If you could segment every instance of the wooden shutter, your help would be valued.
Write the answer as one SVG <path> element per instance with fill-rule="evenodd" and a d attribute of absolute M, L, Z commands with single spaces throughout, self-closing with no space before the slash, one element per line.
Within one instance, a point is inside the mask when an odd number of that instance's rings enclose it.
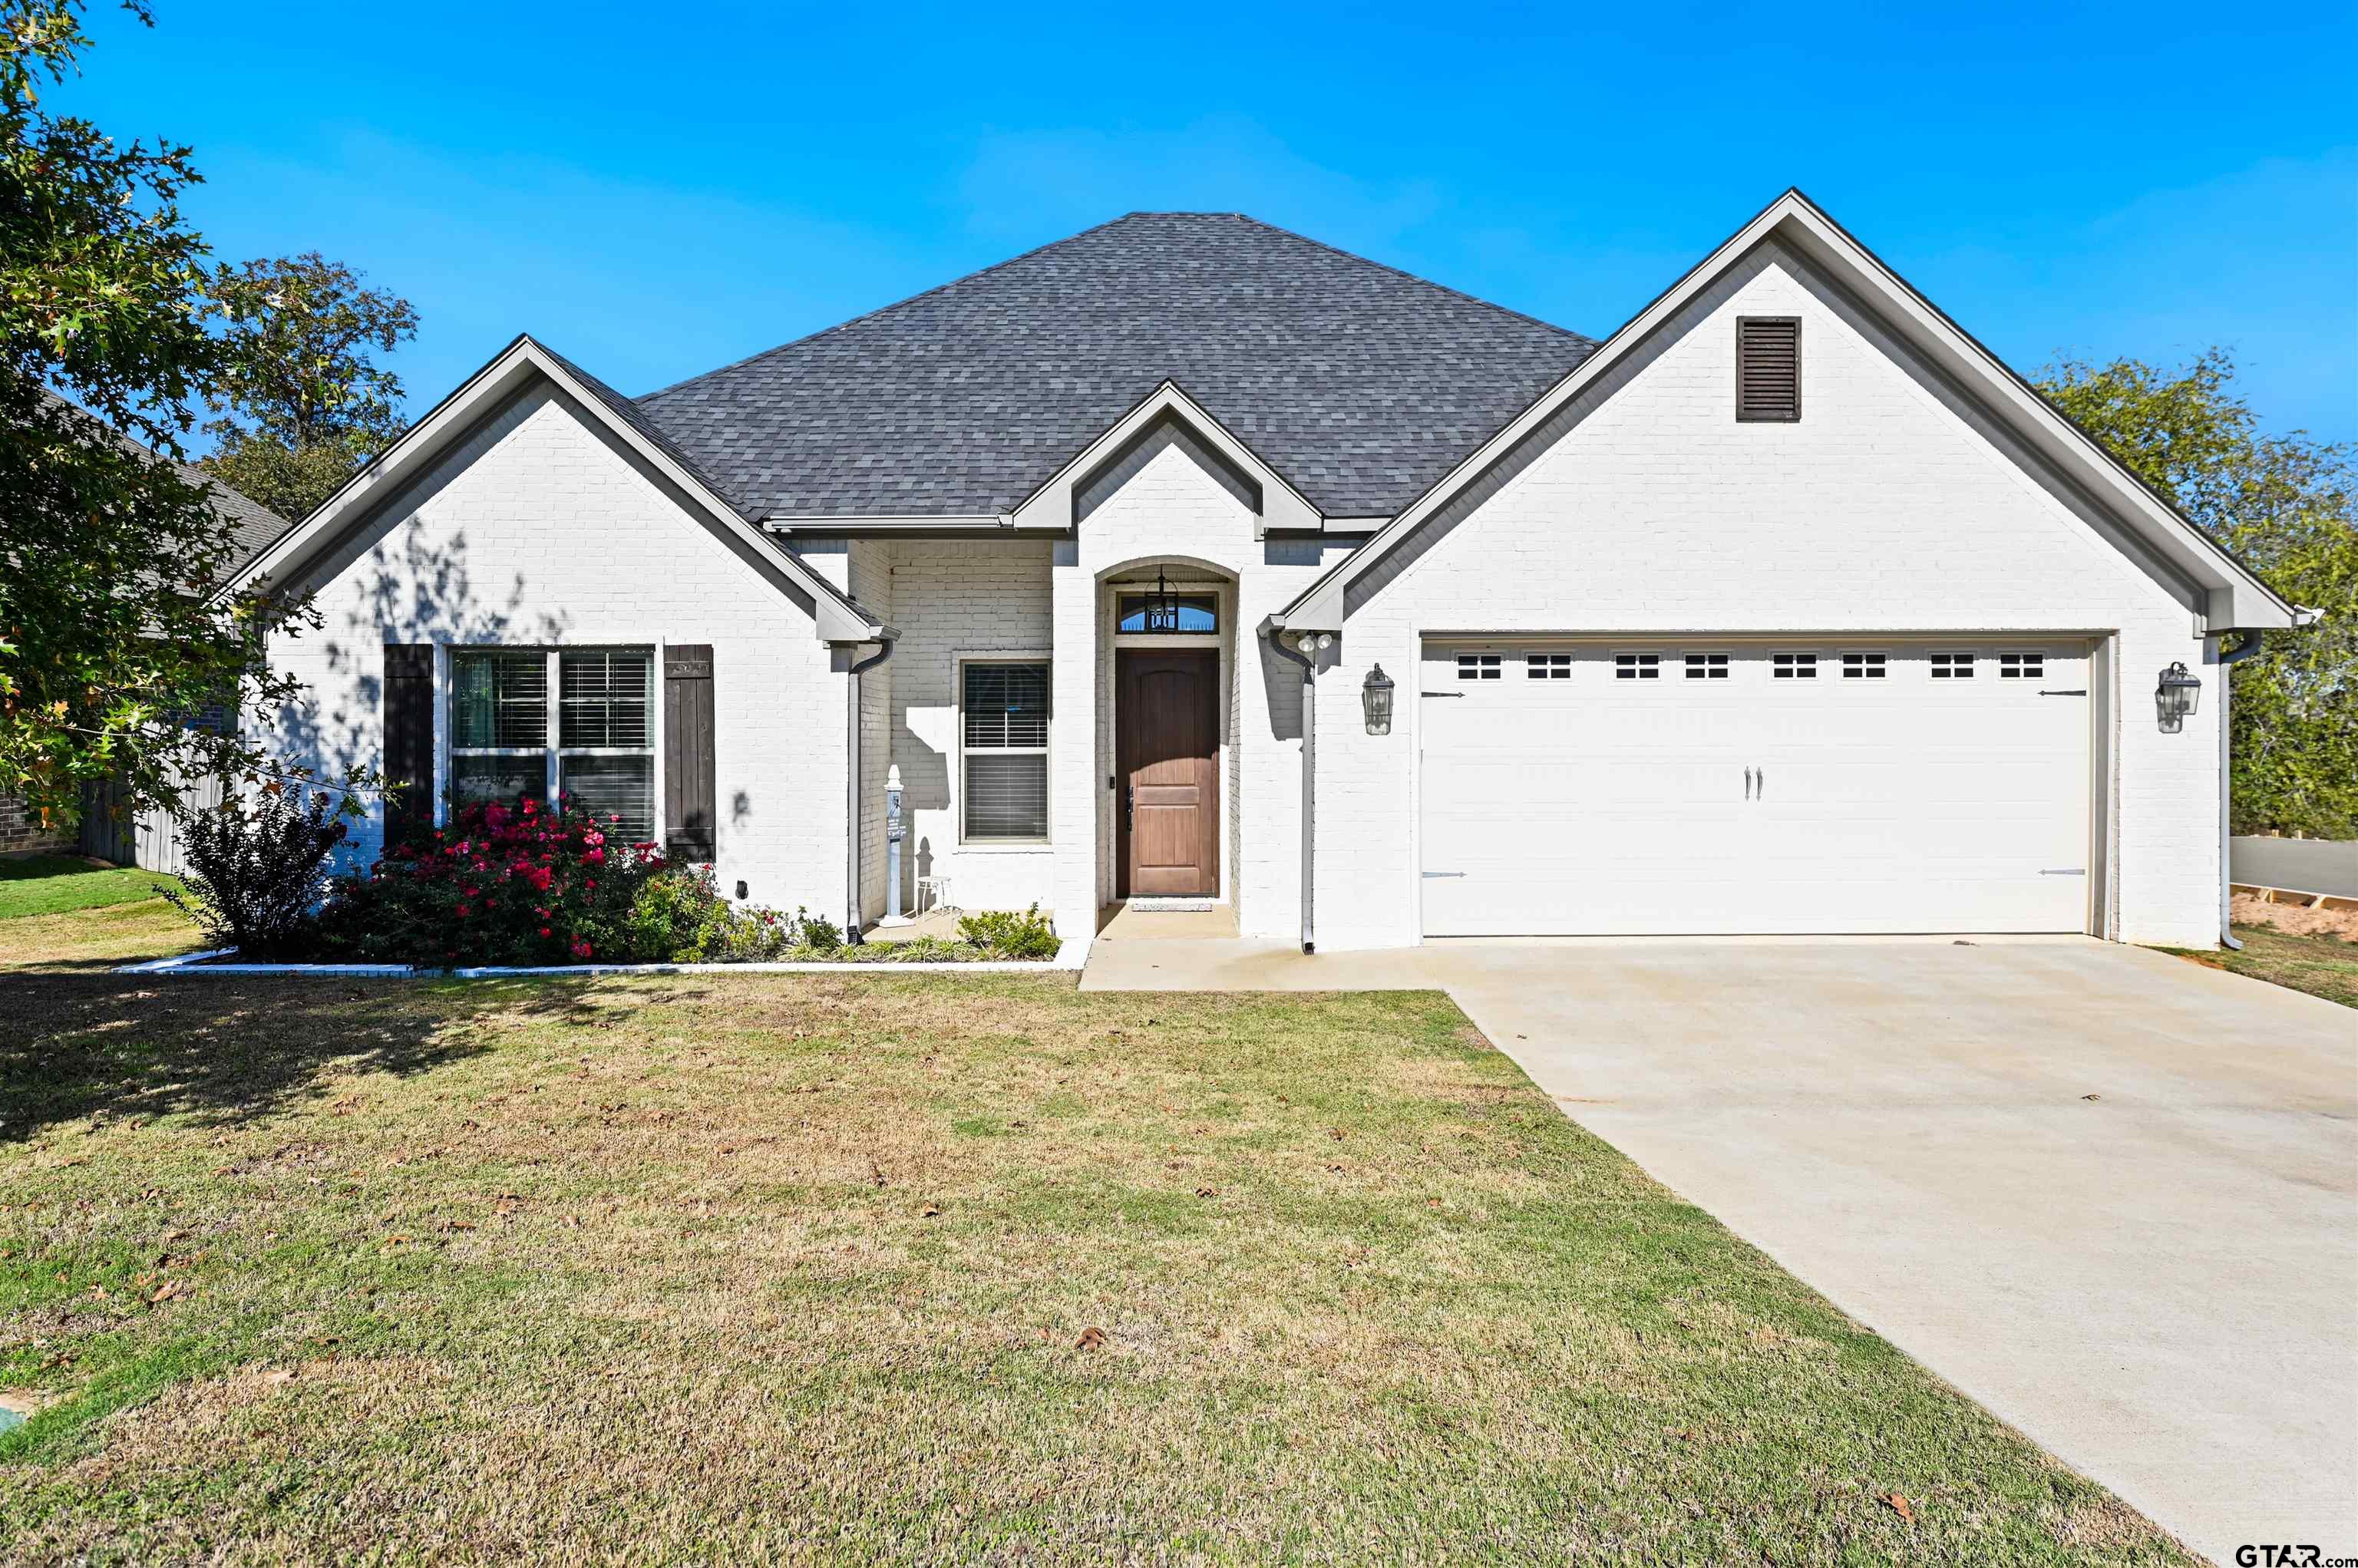
<path fill-rule="evenodd" d="M 1736 418 L 1741 422 L 1798 422 L 1801 416 L 1800 318 L 1793 317 L 1741 317 L 1736 322 Z"/>
<path fill-rule="evenodd" d="M 395 842 L 408 827 L 430 823 L 433 815 L 434 743 L 434 660 L 432 644 L 384 644 L 384 770 L 386 787 L 386 842 Z"/>
<path fill-rule="evenodd" d="M 664 650 L 665 707 L 665 849 L 670 857 L 708 862 L 716 857 L 715 757 L 712 659 L 711 645 L 670 645 Z"/>

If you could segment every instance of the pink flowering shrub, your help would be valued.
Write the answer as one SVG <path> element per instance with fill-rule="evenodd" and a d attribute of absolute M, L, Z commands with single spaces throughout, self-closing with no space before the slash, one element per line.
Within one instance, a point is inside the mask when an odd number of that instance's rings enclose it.
<path fill-rule="evenodd" d="M 565 964 L 596 960 L 648 961 L 634 942 L 630 911 L 650 883 L 676 875 L 654 843 L 617 844 L 609 838 L 615 820 L 597 818 L 571 803 L 553 810 L 529 796 L 513 805 L 469 803 L 454 806 L 444 827 L 421 827 L 389 847 L 366 874 L 332 882 L 317 927 L 321 957 L 441 966 Z"/>

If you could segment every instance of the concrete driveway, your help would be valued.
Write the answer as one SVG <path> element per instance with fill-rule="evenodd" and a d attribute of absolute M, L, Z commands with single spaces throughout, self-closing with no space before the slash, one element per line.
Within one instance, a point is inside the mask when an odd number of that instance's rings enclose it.
<path fill-rule="evenodd" d="M 1403 954 L 1319 956 L 1238 943 L 1108 943 L 1093 953 L 1084 989 L 1352 989 L 1438 985 L 1571 1116 L 1998 1415 L 2207 1554 L 2228 1562 L 2242 1542 L 2317 1542 L 2328 1556 L 2358 1553 L 2358 1012 L 2154 953 L 2085 940 L 1876 941 L 1451 943 Z"/>

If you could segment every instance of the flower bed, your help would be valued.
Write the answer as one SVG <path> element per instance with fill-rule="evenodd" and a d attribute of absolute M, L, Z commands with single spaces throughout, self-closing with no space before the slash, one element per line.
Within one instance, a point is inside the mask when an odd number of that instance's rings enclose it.
<path fill-rule="evenodd" d="M 224 950 L 173 968 L 256 972 L 255 958 L 293 972 L 330 968 L 344 972 L 501 971 L 759 964 L 768 966 L 1041 964 L 1054 958 L 1061 945 L 1036 906 L 1023 914 L 987 913 L 961 918 L 959 940 L 927 938 L 901 944 L 848 945 L 834 923 L 800 908 L 790 914 L 723 897 L 709 866 L 670 861 L 654 842 L 616 842 L 619 818 L 597 818 L 568 801 L 549 809 L 530 795 L 514 802 L 455 806 L 444 827 L 422 827 L 391 844 L 365 873 L 321 881 L 325 848 L 342 836 L 341 825 L 321 825 L 321 809 L 268 797 L 254 809 L 225 810 L 209 837 L 208 865 L 191 871 L 193 911 Z M 255 909 L 280 915 L 265 926 L 254 918 Z M 266 943 L 247 935 L 266 928 Z"/>
<path fill-rule="evenodd" d="M 620 819 L 599 820 L 572 804 L 547 810 L 528 795 L 514 805 L 470 804 L 455 807 L 445 827 L 420 829 L 389 847 L 366 875 L 332 881 L 316 924 L 313 957 L 328 961 L 398 963 L 435 967 L 775 959 L 796 946 L 827 948 L 840 936 L 826 921 L 733 903 L 719 895 L 708 868 L 671 864 L 653 842 L 617 843 L 608 834 Z"/>

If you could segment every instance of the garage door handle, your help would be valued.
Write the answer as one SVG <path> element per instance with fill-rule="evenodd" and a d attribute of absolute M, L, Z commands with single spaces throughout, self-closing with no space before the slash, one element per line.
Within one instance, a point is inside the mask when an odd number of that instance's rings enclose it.
<path fill-rule="evenodd" d="M 1753 798 L 1754 782 L 1754 771 L 1749 765 L 1745 768 L 1745 797 L 1747 801 Z"/>
<path fill-rule="evenodd" d="M 1464 878 L 1467 873 L 1461 871 L 1425 871 L 1421 874 L 1424 880 Z"/>
<path fill-rule="evenodd" d="M 2086 688 L 2071 688 L 2070 689 L 2041 689 L 2039 694 L 2042 696 L 2087 696 Z"/>
<path fill-rule="evenodd" d="M 1757 776 L 1755 799 L 1765 799 L 1766 771 L 1765 767 L 1758 770 Z"/>

